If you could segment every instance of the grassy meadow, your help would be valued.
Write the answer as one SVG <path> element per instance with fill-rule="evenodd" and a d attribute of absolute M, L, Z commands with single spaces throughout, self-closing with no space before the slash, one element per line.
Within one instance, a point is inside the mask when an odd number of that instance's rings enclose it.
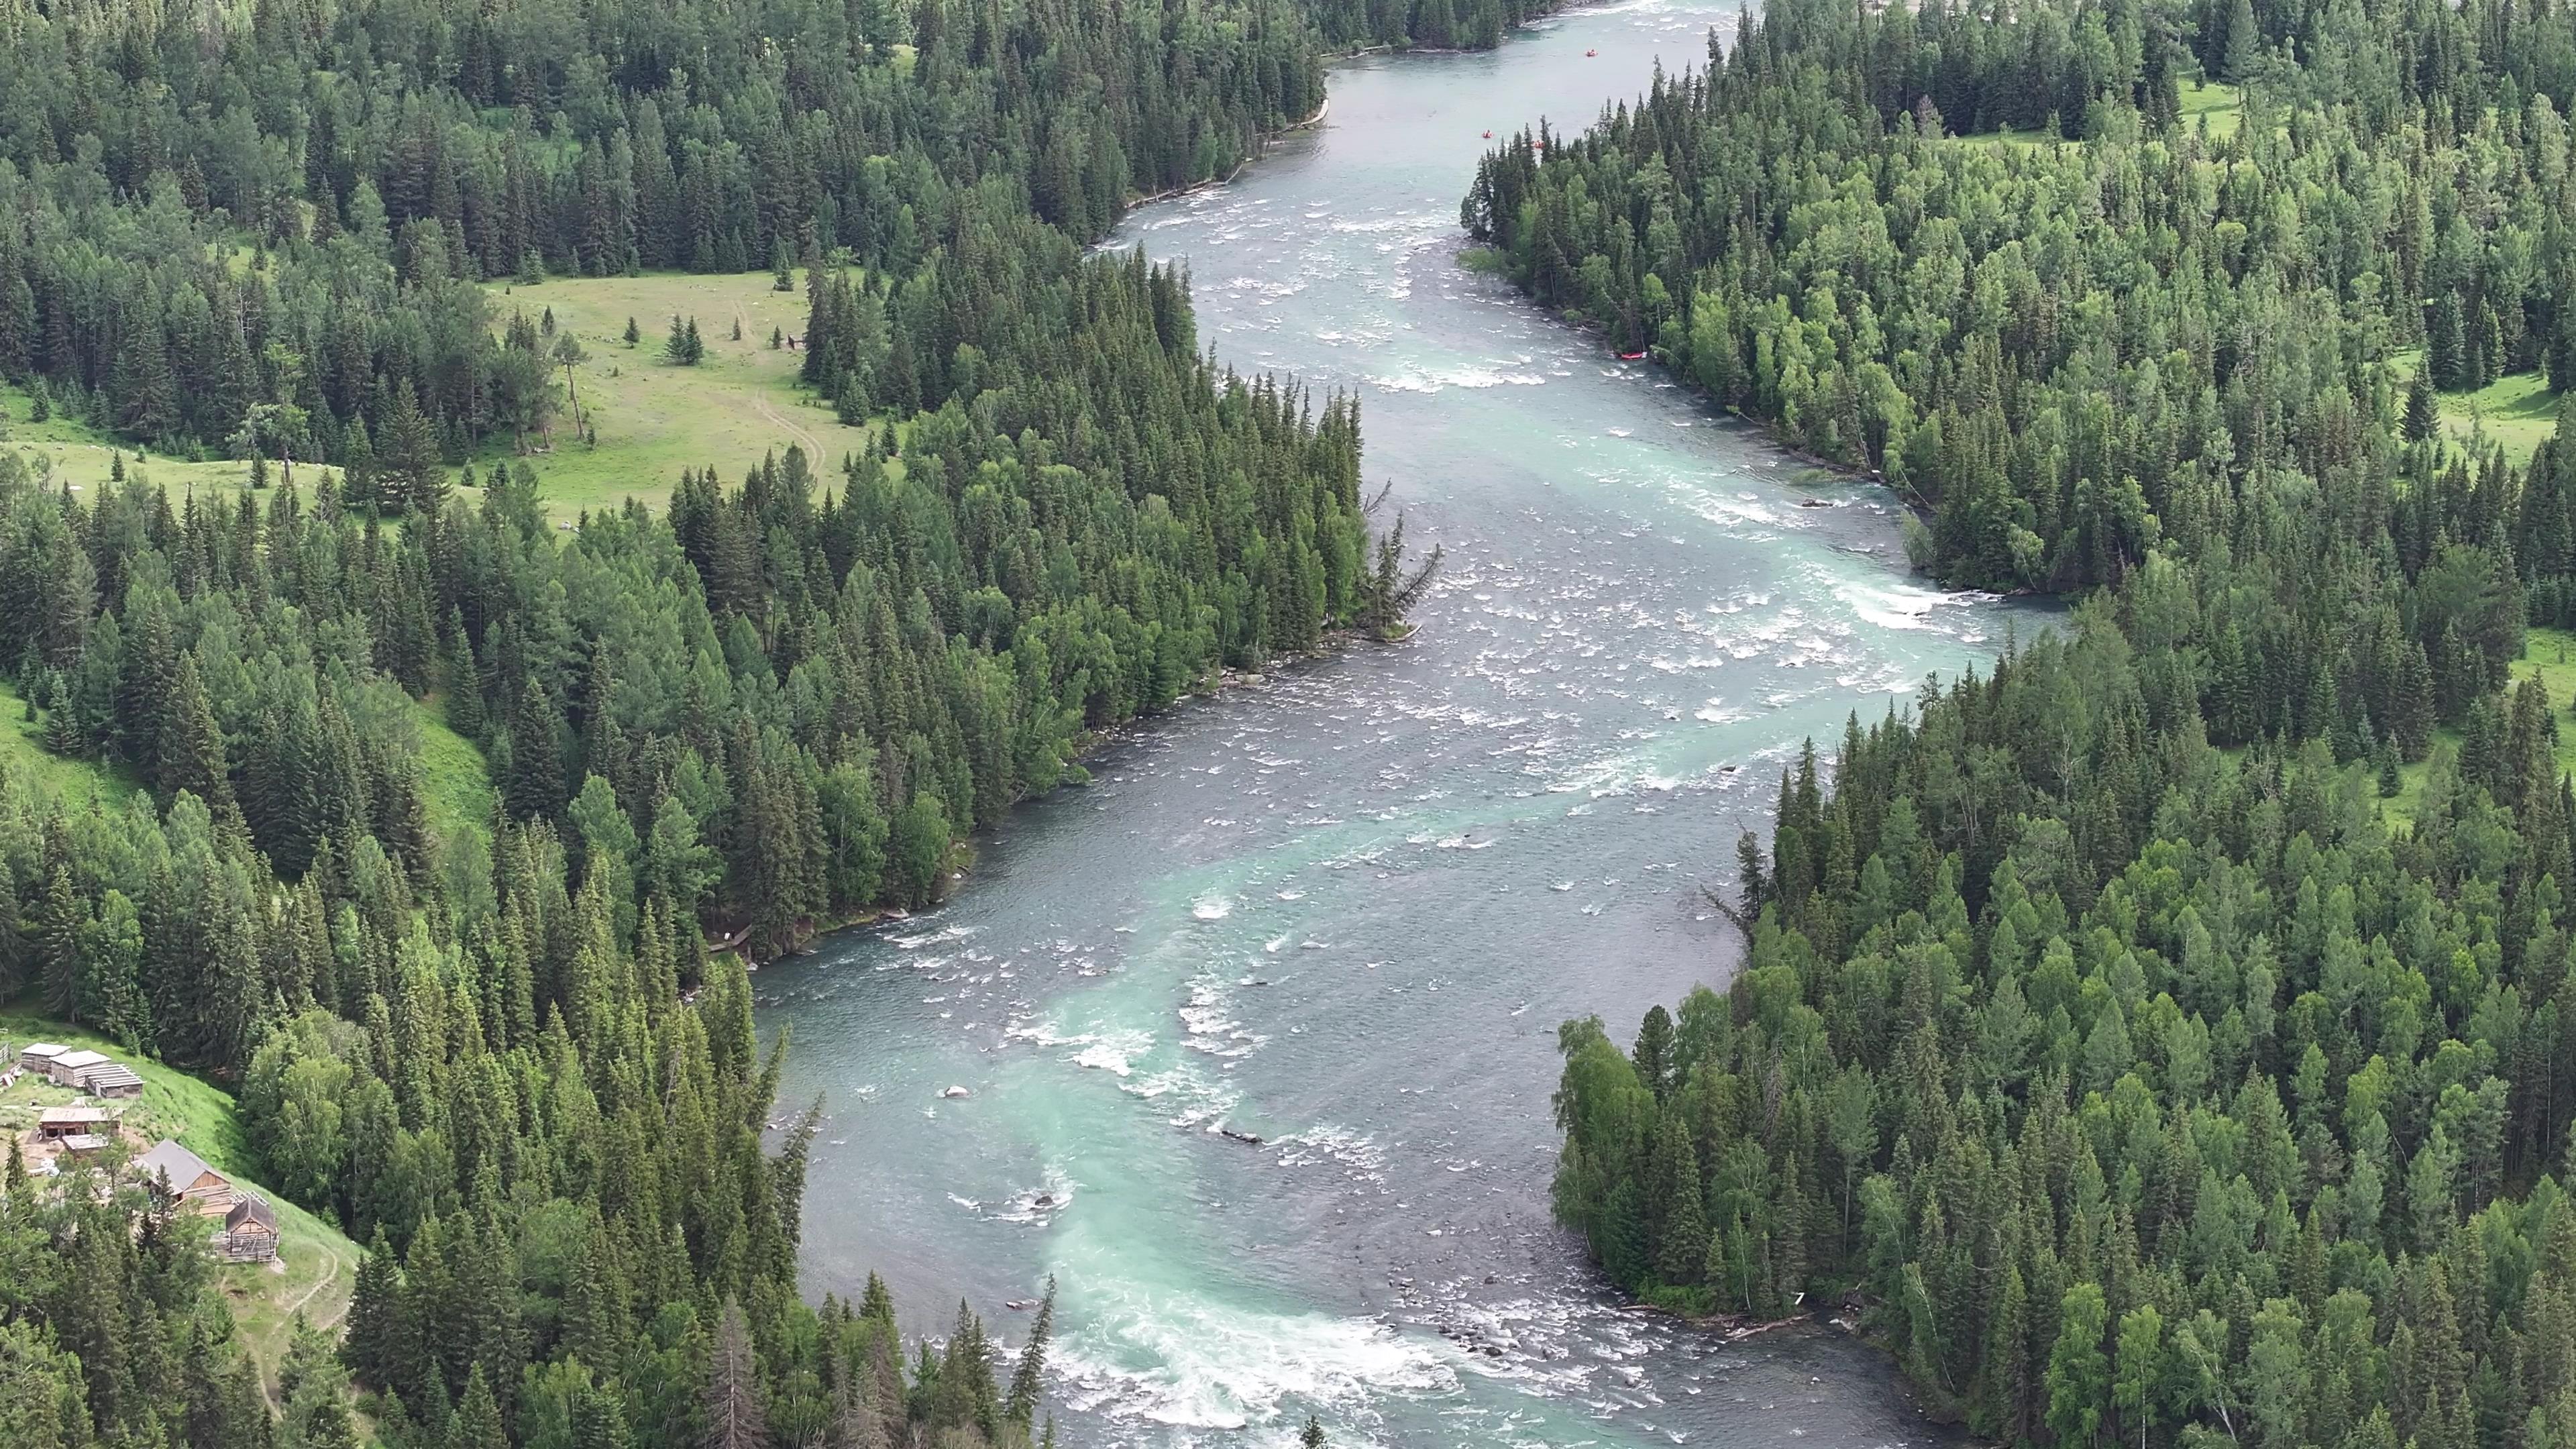
<path fill-rule="evenodd" d="M 2556 768 L 2560 774 L 2576 773 L 2576 719 L 2569 718 L 2570 701 L 2576 701 L 2576 632 L 2536 626 L 2527 630 L 2525 651 L 2509 668 L 2513 681 L 2540 678 L 2558 721 Z M 2429 772 L 2430 760 L 2401 767 L 2401 792 L 2382 803 L 2390 819 L 2412 822 Z M 2457 750 L 2461 738 L 2458 731 L 2440 726 L 2436 731 L 2435 753 Z"/>
<path fill-rule="evenodd" d="M 496 324 L 521 311 L 537 321 L 551 308 L 559 331 L 571 331 L 589 356 L 572 374 L 584 419 L 598 434 L 595 449 L 572 436 L 569 399 L 561 410 L 552 450 L 528 456 L 543 500 L 558 522 L 618 505 L 630 495 L 658 508 L 684 468 L 714 467 L 730 484 L 764 456 L 793 444 L 804 447 L 820 476 L 834 478 L 840 457 L 861 448 L 869 430 L 845 426 L 796 383 L 803 353 L 769 346 L 772 331 L 801 336 L 808 321 L 802 272 L 795 292 L 776 292 L 771 272 L 716 276 L 657 274 L 636 277 L 551 279 L 535 285 L 491 284 Z M 673 315 L 696 318 L 707 354 L 694 368 L 667 363 L 661 350 Z M 478 465 L 513 460 L 506 443 L 478 458 Z M 622 339 L 630 316 L 642 337 L 631 349 Z"/>

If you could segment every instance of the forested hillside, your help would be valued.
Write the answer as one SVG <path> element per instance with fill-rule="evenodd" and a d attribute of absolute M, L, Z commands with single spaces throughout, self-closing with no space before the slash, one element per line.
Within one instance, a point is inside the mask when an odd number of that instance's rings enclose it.
<path fill-rule="evenodd" d="M 855 1304 L 801 1302 L 795 1268 L 808 1116 L 774 1103 L 780 1050 L 756 1045 L 744 967 L 866 910 L 937 900 L 965 834 L 1068 776 L 1089 732 L 1166 706 L 1222 669 L 1318 648 L 1332 630 L 1389 632 L 1425 575 L 1370 529 L 1354 403 L 1224 371 L 1201 352 L 1183 274 L 1087 250 L 1135 196 L 1221 175 L 1321 102 L 1314 24 L 1271 0 L 1065 6 L 595 0 L 175 6 L 0 3 L 0 369 L 27 407 L 167 452 L 254 458 L 251 489 L 171 490 L 138 465 L 80 490 L 0 449 L 0 663 L 50 755 L 99 767 L 72 793 L 0 762 L 0 995 L 238 1087 L 260 1178 L 373 1247 L 340 1345 L 318 1336 L 293 1356 L 274 1429 L 183 1225 L 143 1205 L 12 1177 L 0 1193 L 0 1425 L 27 1444 L 347 1445 L 368 1430 L 394 1447 L 1021 1444 L 1042 1438 L 1043 1314 L 1014 1376 L 964 1305 L 943 1348 L 908 1354 L 881 1289 Z M 657 513 L 633 503 L 551 527 L 527 462 L 459 464 L 578 435 L 578 342 L 477 284 L 494 278 L 767 268 L 803 297 L 802 380 L 867 439 L 847 457 L 700 458 Z M 699 362 L 678 317 L 666 367 Z"/>
<path fill-rule="evenodd" d="M 2556 753 L 2565 707 L 2524 667 L 2525 630 L 2566 610 L 2576 430 L 2522 462 L 2439 427 L 2432 385 L 2539 365 L 2568 381 L 2570 18 L 2507 5 L 2044 6 L 2018 19 L 1789 2 L 1588 136 L 1518 142 L 1488 161 L 1469 209 L 1541 297 L 1577 308 L 1821 452 L 1880 468 L 1933 510 L 1924 562 L 1951 580 L 2077 591 L 2070 627 L 2012 650 L 1986 677 L 1943 682 L 1783 776 L 1770 848 L 1748 834 L 1719 900 L 1743 922 L 1749 955 L 1729 990 L 1652 1011 L 1624 1054 L 1595 1020 L 1567 1024 L 1556 1208 L 1621 1284 L 1672 1308 L 1772 1316 L 1847 1290 L 1931 1398 L 2008 1443 L 2539 1449 L 2576 1431 L 2576 1205 L 2563 1186 L 2576 1110 L 2576 954 L 2563 921 L 2576 871 L 2576 800 Z M 2241 124 L 2225 136 L 2181 118 L 2172 97 L 2203 68 L 2246 82 Z M 1949 134 L 2053 114 L 2063 139 L 2011 146 Z"/>
<path fill-rule="evenodd" d="M 1649 347 L 1678 373 L 1820 457 L 1874 470 L 1933 510 L 1917 559 L 1956 585 L 2061 590 L 2116 583 L 2155 547 L 2191 558 L 2234 529 L 2242 479 L 2291 468 L 2326 487 L 2383 433 L 2426 430 L 2408 386 L 2419 373 L 2448 390 L 2543 367 L 2561 385 L 2576 374 L 2576 262 L 2567 254 L 2568 116 L 2576 49 L 2565 14 L 2518 6 L 2352 3 L 2245 13 L 2250 30 L 2124 1 L 2033 7 L 2027 26 L 1898 5 L 1861 27 L 1801 6 L 1780 6 L 1702 73 L 1672 78 L 1579 136 L 1518 137 L 1485 160 L 1464 214 L 1536 298 L 1602 326 L 1618 349 Z M 2446 521 L 2427 512 L 2454 484 L 2395 488 L 2393 535 L 2413 572 Z M 2204 68 L 2213 81 L 2249 81 L 2229 135 L 2185 120 L 2177 97 Z M 2001 127 L 2049 128 L 2067 144 L 1994 144 Z M 2484 520 L 2448 531 L 2458 544 L 2488 545 Z M 2464 495 L 2489 462 L 2473 454 L 2457 461 Z M 2424 454 L 2373 469 L 2435 467 Z"/>
<path fill-rule="evenodd" d="M 1506 30 L 1563 7 L 1564 0 L 1303 0 L 1325 41 L 1337 47 L 1418 46 L 1447 49 L 1483 49 L 1499 45 Z"/>

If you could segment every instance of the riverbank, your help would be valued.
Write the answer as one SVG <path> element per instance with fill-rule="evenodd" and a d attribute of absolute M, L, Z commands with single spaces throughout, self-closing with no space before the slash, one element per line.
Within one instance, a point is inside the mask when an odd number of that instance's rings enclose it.
<path fill-rule="evenodd" d="M 1089 730 L 1074 738 L 1060 778 L 1046 789 L 1022 795 L 1005 808 L 1016 812 L 1058 790 L 1084 788 L 1093 780 L 1086 765 L 1105 751 L 1147 729 L 1169 727 L 1177 715 L 1192 707 L 1221 700 L 1228 691 L 1264 686 L 1275 673 L 1328 662 L 1361 645 L 1397 646 L 1413 638 L 1417 629 L 1409 622 L 1387 637 L 1374 637 L 1356 628 L 1329 629 L 1316 649 L 1273 657 L 1259 670 L 1247 671 L 1220 665 L 1159 711 Z M 704 942 L 709 954 L 743 950 L 746 968 L 757 972 L 764 964 L 817 953 L 835 936 L 911 919 L 917 912 L 899 907 L 876 907 L 815 924 L 784 951 L 763 961 L 744 950 L 749 927 Z M 970 881 L 977 854 L 972 835 L 952 841 L 951 854 L 941 869 L 942 889 L 921 912 L 937 911 Z"/>
<path fill-rule="evenodd" d="M 1259 158 L 1270 143 L 1285 135 L 1319 126 L 1326 118 L 1330 109 L 1330 98 L 1328 94 L 1310 116 L 1259 135 L 1254 153 L 1246 157 L 1224 176 L 1207 178 L 1200 181 L 1154 193 L 1130 196 L 1125 204 L 1129 211 L 1148 205 L 1230 185 Z"/>

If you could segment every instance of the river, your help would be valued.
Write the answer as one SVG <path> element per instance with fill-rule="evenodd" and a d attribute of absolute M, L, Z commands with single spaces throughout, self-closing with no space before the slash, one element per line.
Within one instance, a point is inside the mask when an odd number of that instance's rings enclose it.
<path fill-rule="evenodd" d="M 1313 1408 L 1340 1445 L 1728 1444 L 1870 1449 L 1935 1439 L 1881 1356 L 1829 1330 L 1808 1327 L 1738 1343 L 1619 1310 L 1548 1216 L 1557 1025 L 1597 1011 L 1624 1042 L 1645 1008 L 1730 971 L 1739 947 L 1697 886 L 1731 876 L 1737 830 L 1762 821 L 1797 742 L 1900 705 L 1923 678 L 1981 664 L 2037 618 L 1996 600 L 1934 592 L 1903 572 L 1896 511 L 1882 490 L 1811 474 L 1756 435 L 1459 265 L 1457 206 L 1485 140 L 1546 115 L 1562 129 L 1704 57 L 1706 32 L 1736 12 L 1707 0 L 1650 0 L 1546 21 L 1491 54 L 1370 58 L 1334 69 L 1325 124 L 1286 139 L 1232 183 L 1141 209 L 1114 243 L 1190 264 L 1203 341 L 1232 363 L 1362 395 L 1368 478 L 1392 481 L 1413 541 L 1444 545 L 1449 562 L 1405 645 L 1357 648 L 1176 709 L 1099 754 L 1092 784 L 1015 811 L 949 907 L 908 923 L 844 936 L 755 977 L 763 1033 L 793 1029 L 786 1101 L 826 1100 L 803 1217 L 805 1290 L 847 1293 L 882 1272 L 914 1333 L 944 1333 L 961 1291 L 1015 1348 L 1027 1321 L 1002 1305 L 1061 1281 L 1050 1401 L 1069 1445 L 1282 1445 Z"/>

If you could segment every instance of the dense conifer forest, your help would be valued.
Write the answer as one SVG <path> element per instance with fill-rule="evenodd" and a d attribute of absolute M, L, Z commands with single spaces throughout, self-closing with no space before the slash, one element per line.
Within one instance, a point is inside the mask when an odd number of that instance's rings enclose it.
<path fill-rule="evenodd" d="M 1073 757 L 1090 732 L 1167 706 L 1223 669 L 1316 649 L 1336 630 L 1391 634 L 1427 575 L 1361 487 L 1356 403 L 1222 370 L 1200 348 L 1182 273 L 1088 250 L 1135 197 L 1222 176 L 1321 103 L 1321 31 L 1279 0 L 1159 0 L 1139 6 L 679 0 L 267 0 L 241 7 L 0 0 L 0 368 L 26 406 L 169 452 L 253 458 L 255 488 L 174 494 L 139 469 L 81 493 L 0 450 L 0 663 L 51 752 L 121 786 L 78 799 L 0 765 L 0 994 L 235 1088 L 262 1181 L 371 1246 L 342 1340 L 310 1334 L 271 1399 L 236 1344 L 192 1227 L 125 1191 L 67 1192 L 14 1170 L 0 1190 L 0 1437 L 32 1446 L 389 1444 L 397 1449 L 989 1446 L 1043 1442 L 1044 1311 L 1012 1363 L 965 1304 L 942 1344 L 906 1347 L 884 1291 L 812 1306 L 797 1295 L 799 1200 L 814 1111 L 774 1101 L 783 1044 L 755 1042 L 745 968 L 861 912 L 936 901 L 968 835 L 1024 796 L 1083 776 Z M 458 465 L 580 425 L 552 317 L 502 316 L 487 279 L 766 268 L 807 297 L 804 382 L 872 439 L 852 456 L 704 459 L 658 515 L 635 503 L 551 528 L 526 464 Z M 468 812 L 426 747 L 452 735 L 473 748 Z M 671 319 L 677 365 L 696 362 L 696 319 Z"/>
<path fill-rule="evenodd" d="M 1535 295 L 1595 322 L 1819 455 L 1878 471 L 1924 505 L 1919 561 L 1950 582 L 2076 594 L 2067 627 L 2015 647 L 1985 675 L 1941 683 L 1784 773 L 1769 848 L 1749 833 L 1716 900 L 1742 924 L 1747 956 L 1728 989 L 1652 1010 L 1625 1052 L 1595 1020 L 1566 1025 L 1555 1208 L 1620 1284 L 1668 1308 L 1769 1317 L 1848 1301 L 1934 1402 L 2011 1445 L 2541 1449 L 2576 1436 L 2576 957 L 2563 916 L 2576 870 L 2576 802 L 2556 748 L 2567 707 L 2524 670 L 2527 627 L 2566 620 L 2576 430 L 2521 458 L 2440 425 L 2433 391 L 2539 366 L 2564 385 L 2576 323 L 2567 128 L 2576 34 L 2565 11 L 2501 4 L 2040 5 L 2014 14 L 1784 2 L 1581 137 L 1523 137 L 1488 158 L 1466 213 Z M 2244 85 L 2232 132 L 2182 119 L 2176 95 L 2205 76 Z"/>

